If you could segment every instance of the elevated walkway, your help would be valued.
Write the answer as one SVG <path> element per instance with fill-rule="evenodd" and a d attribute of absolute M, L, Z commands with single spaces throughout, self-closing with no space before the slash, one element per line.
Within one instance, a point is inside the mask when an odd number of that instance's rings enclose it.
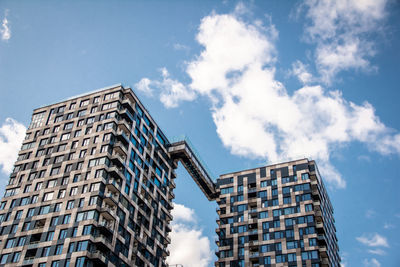
<path fill-rule="evenodd" d="M 187 137 L 183 136 L 183 137 L 178 138 L 169 144 L 168 149 L 168 153 L 170 157 L 174 160 L 179 160 L 206 196 L 208 200 L 215 200 L 217 194 L 216 193 L 215 184 L 212 179 L 210 173 L 207 169 L 206 165 L 202 161 L 200 157 L 196 152 L 190 141 Z"/>

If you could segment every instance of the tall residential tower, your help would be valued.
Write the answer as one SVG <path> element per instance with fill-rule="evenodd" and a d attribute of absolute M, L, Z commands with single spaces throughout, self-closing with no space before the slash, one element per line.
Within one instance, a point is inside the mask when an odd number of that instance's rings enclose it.
<path fill-rule="evenodd" d="M 14 266 L 166 266 L 165 259 L 168 254 L 167 245 L 171 242 L 169 237 L 174 183 L 174 163 L 168 153 L 166 145 L 168 141 L 155 122 L 131 90 L 118 85 L 34 110 L 31 122 L 1 203 L 0 228 L 1 253 L 0 264 L 8 264 Z"/>
<path fill-rule="evenodd" d="M 236 266 L 244 267 L 259 266 L 293 266 L 320 267 L 325 266 L 340 267 L 340 260 L 333 216 L 333 209 L 315 162 L 305 159 L 227 174 L 221 175 L 217 182 L 218 192 L 217 202 L 219 206 L 217 211 L 219 215 L 217 232 L 218 236 L 217 243 L 220 249 L 216 253 L 219 259 L 215 264 L 217 267 Z"/>

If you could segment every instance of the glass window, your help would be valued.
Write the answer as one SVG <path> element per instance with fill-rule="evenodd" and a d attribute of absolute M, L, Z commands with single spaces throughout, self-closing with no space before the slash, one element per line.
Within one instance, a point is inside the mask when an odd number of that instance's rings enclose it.
<path fill-rule="evenodd" d="M 53 240 L 54 235 L 54 231 L 51 231 L 47 233 L 46 241 L 50 241 Z"/>
<path fill-rule="evenodd" d="M 59 255 L 62 254 L 63 244 L 60 244 L 56 246 L 55 255 Z"/>
<path fill-rule="evenodd" d="M 59 235 L 59 239 L 65 239 L 67 236 L 68 229 L 61 229 Z"/>
<path fill-rule="evenodd" d="M 50 253 L 50 247 L 44 247 L 42 251 L 42 255 L 40 256 L 44 257 L 48 257 Z"/>

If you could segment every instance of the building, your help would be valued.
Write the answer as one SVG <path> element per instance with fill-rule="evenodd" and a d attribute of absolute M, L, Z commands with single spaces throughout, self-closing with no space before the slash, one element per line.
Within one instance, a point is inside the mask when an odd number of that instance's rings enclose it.
<path fill-rule="evenodd" d="M 340 266 L 340 260 L 333 215 L 333 209 L 316 165 L 314 161 L 304 159 L 248 170 L 221 175 L 217 182 L 217 198 L 219 219 L 217 221 L 219 227 L 215 230 L 219 238 L 215 241 L 220 249 L 216 253 L 219 259 L 214 265 L 218 267 L 235 266 L 245 267 L 256 266 L 299 266 L 316 267 L 329 266 L 336 267 Z"/>
<path fill-rule="evenodd" d="M 215 183 L 189 140 L 185 138 L 170 142 L 131 89 L 118 84 L 34 110 L 31 122 L 3 198 L 0 202 L 0 266 L 49 266 L 53 267 L 116 266 L 165 267 L 168 250 L 170 226 L 176 175 L 174 171 L 179 160 L 210 202 L 216 199 L 219 205 L 218 235 L 219 259 L 215 266 L 255 266 L 272 264 L 278 266 L 296 265 L 294 259 L 309 266 L 338 266 L 340 261 L 332 216 L 333 210 L 314 162 L 306 159 L 272 166 L 223 175 Z"/>
<path fill-rule="evenodd" d="M 131 89 L 116 85 L 34 110 L 31 122 L 0 206 L 0 246 L 1 252 L 0 265 L 19 266 L 166 266 L 167 246 L 170 242 L 168 234 L 171 230 L 170 226 L 175 173 L 178 160 L 184 160 L 184 165 L 197 179 L 205 174 L 199 174 L 196 157 L 186 158 L 192 151 L 184 139 L 175 146 L 170 143 Z M 209 180 L 205 188 L 209 194 L 214 194 L 214 184 Z M 172 150 L 171 157 L 168 149 Z"/>

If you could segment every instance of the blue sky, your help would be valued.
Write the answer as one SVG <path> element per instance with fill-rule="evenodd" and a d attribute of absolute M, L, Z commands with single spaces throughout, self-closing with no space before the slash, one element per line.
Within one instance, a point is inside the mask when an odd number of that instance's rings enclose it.
<path fill-rule="evenodd" d="M 399 266 L 400 208 L 399 185 L 400 124 L 398 102 L 399 97 L 400 41 L 400 5 L 394 1 L 307 1 L 296 1 L 113 1 L 1 1 L 0 6 L 0 151 L 0 177 L 3 190 L 33 108 L 75 95 L 117 83 L 132 87 L 168 136 L 188 135 L 214 175 L 226 173 L 292 158 L 306 156 L 315 159 L 326 182 L 334 207 L 340 250 L 344 266 Z M 214 256 L 210 251 L 216 249 L 214 241 L 216 222 L 215 203 L 209 203 L 182 167 L 177 170 L 176 203 L 180 204 L 175 212 L 174 241 L 186 245 L 185 254 L 176 245 L 170 249 L 175 253 L 171 259 L 190 266 L 211 266 Z M 196 245 L 205 248 L 196 254 Z"/>

